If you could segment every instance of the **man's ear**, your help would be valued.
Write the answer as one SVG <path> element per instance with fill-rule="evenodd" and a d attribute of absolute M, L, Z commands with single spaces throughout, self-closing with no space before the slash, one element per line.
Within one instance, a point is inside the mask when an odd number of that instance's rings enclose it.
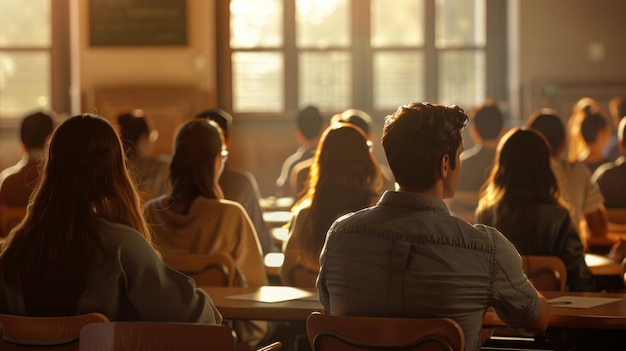
<path fill-rule="evenodd" d="M 442 157 L 440 164 L 440 174 L 442 179 L 443 179 L 447 178 L 448 172 L 450 167 L 449 156 L 450 155 L 446 154 Z"/>

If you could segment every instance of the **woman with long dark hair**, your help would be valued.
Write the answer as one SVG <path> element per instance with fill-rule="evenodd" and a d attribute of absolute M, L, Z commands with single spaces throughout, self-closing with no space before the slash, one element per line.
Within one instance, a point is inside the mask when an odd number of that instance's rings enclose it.
<path fill-rule="evenodd" d="M 58 316 L 97 312 L 104 313 L 110 320 L 146 320 L 184 322 L 221 323 L 221 318 L 208 295 L 195 287 L 191 279 L 169 268 L 163 263 L 153 245 L 150 233 L 142 215 L 139 195 L 128 173 L 122 143 L 111 124 L 99 116 L 84 114 L 69 118 L 59 126 L 52 136 L 47 160 L 23 222 L 11 232 L 0 253 L 0 313 L 36 316 Z"/>
<path fill-rule="evenodd" d="M 567 269 L 567 282 L 570 290 L 586 291 L 595 289 L 594 282 L 584 259 L 583 246 L 575 226 L 571 220 L 567 208 L 560 202 L 557 181 L 550 167 L 550 149 L 544 137 L 535 131 L 514 128 L 505 135 L 499 144 L 493 169 L 481 192 L 476 215 L 477 222 L 493 226 L 503 233 L 516 247 L 521 255 L 536 255 L 557 256 L 561 258 Z"/>
<path fill-rule="evenodd" d="M 380 167 L 371 152 L 367 137 L 362 130 L 350 124 L 344 123 L 337 123 L 330 126 L 324 133 L 316 151 L 309 176 L 307 193 L 294 206 L 289 236 L 284 245 L 285 260 L 281 269 L 282 283 L 291 284 L 291 270 L 297 266 L 301 267 L 315 277 L 319 270 L 319 256 L 326 237 L 326 233 L 333 222 L 342 215 L 373 205 L 377 198 L 382 185 L 382 179 Z"/>

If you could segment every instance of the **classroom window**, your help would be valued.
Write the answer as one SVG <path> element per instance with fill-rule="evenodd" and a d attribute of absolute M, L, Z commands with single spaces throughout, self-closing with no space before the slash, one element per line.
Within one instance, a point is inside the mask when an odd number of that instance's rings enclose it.
<path fill-rule="evenodd" d="M 51 48 L 52 44 L 50 0 L 1 0 L 0 5 L 0 118 L 7 119 L 17 118 L 33 110 L 39 109 L 46 110 L 51 110 Z"/>
<path fill-rule="evenodd" d="M 488 0 L 235 0 L 230 0 L 230 7 L 218 6 L 218 18 L 223 15 L 229 19 L 218 26 L 218 46 L 226 49 L 221 51 L 224 72 L 218 73 L 219 104 L 237 114 L 290 114 L 311 103 L 328 112 L 339 112 L 352 106 L 368 111 L 393 111 L 399 105 L 415 101 L 425 101 L 460 105 L 468 109 L 486 99 L 489 89 L 487 78 L 490 74 L 487 62 L 489 45 L 487 24 Z M 229 45 L 219 45 L 224 39 Z"/>

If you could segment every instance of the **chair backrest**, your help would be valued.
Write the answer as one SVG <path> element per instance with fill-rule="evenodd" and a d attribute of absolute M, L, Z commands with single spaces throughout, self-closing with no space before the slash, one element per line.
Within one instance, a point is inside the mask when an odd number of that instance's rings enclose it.
<path fill-rule="evenodd" d="M 609 223 L 620 224 L 626 224 L 626 208 L 607 208 L 606 210 L 607 216 Z"/>
<path fill-rule="evenodd" d="M 315 312 L 308 317 L 306 324 L 308 338 L 313 351 L 340 350 L 432 350 L 463 351 L 465 346 L 465 340 L 463 332 L 459 324 L 450 318 L 431 318 L 427 319 L 411 318 L 350 317 L 325 315 Z"/>
<path fill-rule="evenodd" d="M 17 345 L 29 345 L 22 348 L 31 350 L 33 345 L 40 346 L 52 346 L 67 345 L 67 350 L 78 350 L 78 345 L 77 341 L 82 327 L 90 323 L 99 324 L 110 321 L 105 315 L 98 313 L 91 313 L 81 315 L 57 317 L 32 317 L 0 314 L 0 324 L 2 328 L 3 338 L 0 350 L 11 349 L 17 350 L 20 349 Z"/>
<path fill-rule="evenodd" d="M 26 214 L 26 207 L 12 207 L 4 205 L 0 205 L 0 237 L 6 237 L 12 229 L 16 227 L 22 221 Z"/>
<path fill-rule="evenodd" d="M 182 253 L 178 254 L 164 254 L 163 261 L 172 268 L 187 275 L 195 280 L 197 286 L 233 286 L 235 281 L 236 271 L 236 266 L 234 260 L 229 254 L 223 253 L 199 254 Z"/>
<path fill-rule="evenodd" d="M 563 262 L 559 257 L 553 256 L 522 256 L 523 270 L 536 289 L 543 291 L 565 291 L 567 282 L 567 271 Z"/>
<path fill-rule="evenodd" d="M 235 339 L 231 328 L 224 326 L 192 323 L 155 322 L 135 321 L 133 322 L 115 322 L 87 325 L 80 331 L 79 347 L 80 351 L 162 351 L 184 350 L 188 351 L 211 350 L 221 351 L 226 350 L 233 351 L 235 347 Z"/>

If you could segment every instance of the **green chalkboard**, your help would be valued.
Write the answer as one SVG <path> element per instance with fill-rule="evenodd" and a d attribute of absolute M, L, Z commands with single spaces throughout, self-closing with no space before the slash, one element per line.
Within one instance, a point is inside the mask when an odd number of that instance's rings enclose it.
<path fill-rule="evenodd" d="M 91 46 L 182 46 L 187 44 L 187 0 L 89 0 L 89 42 Z"/>

